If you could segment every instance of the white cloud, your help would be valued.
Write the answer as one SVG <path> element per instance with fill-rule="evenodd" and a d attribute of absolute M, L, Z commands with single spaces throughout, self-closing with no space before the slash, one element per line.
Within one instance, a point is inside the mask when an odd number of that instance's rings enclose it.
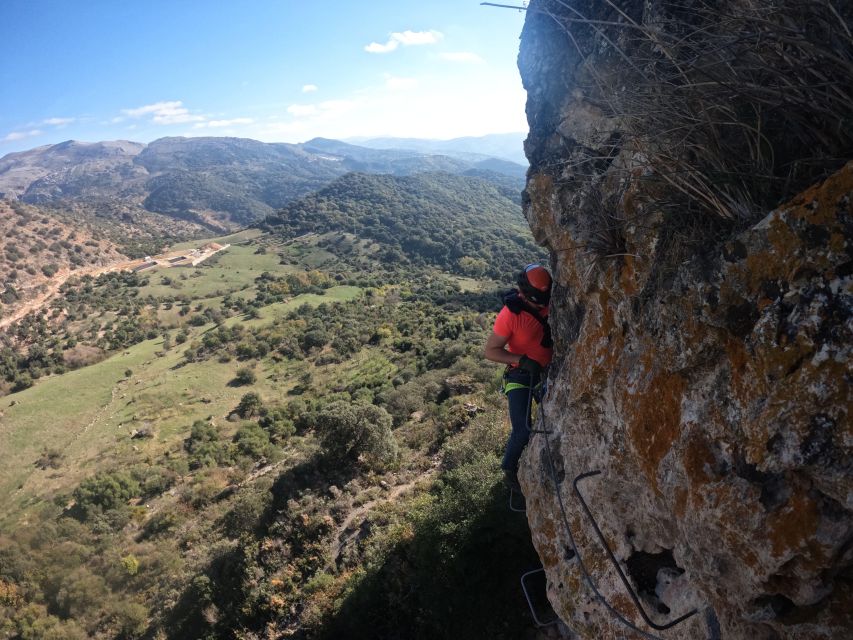
<path fill-rule="evenodd" d="M 204 122 L 199 122 L 194 125 L 194 128 L 220 128 L 238 125 L 244 125 L 251 124 L 255 121 L 251 118 L 232 118 L 234 119 L 212 120 Z"/>
<path fill-rule="evenodd" d="M 409 30 L 399 33 L 396 32 L 391 34 L 391 39 L 399 40 L 402 45 L 417 45 L 434 44 L 443 38 L 443 34 L 434 30 L 419 32 L 415 32 Z"/>
<path fill-rule="evenodd" d="M 392 90 L 402 90 L 411 89 L 417 86 L 418 82 L 415 78 L 396 77 L 389 74 L 385 74 L 386 87 Z"/>
<path fill-rule="evenodd" d="M 390 34 L 388 41 L 384 44 L 373 42 L 365 46 L 364 50 L 370 53 L 388 53 L 397 49 L 399 45 L 408 46 L 434 44 L 443 38 L 443 33 L 433 30 L 417 32 L 407 30 L 402 32 L 394 32 Z"/>
<path fill-rule="evenodd" d="M 42 124 L 59 127 L 69 124 L 75 121 L 75 118 L 70 118 L 52 117 L 44 120 Z"/>
<path fill-rule="evenodd" d="M 5 142 L 15 141 L 37 136 L 42 135 L 43 131 L 37 129 L 33 129 L 28 131 L 20 131 L 12 132 L 5 136 L 2 141 Z"/>
<path fill-rule="evenodd" d="M 302 87 L 302 92 L 305 93 L 310 93 L 315 92 L 318 90 L 318 86 L 313 84 L 307 84 Z"/>
<path fill-rule="evenodd" d="M 164 101 L 132 109 L 123 109 L 122 113 L 129 117 L 136 118 L 152 115 L 151 121 L 157 124 L 161 124 L 165 125 L 205 121 L 203 116 L 190 114 L 189 110 L 183 106 L 182 101 Z"/>
<path fill-rule="evenodd" d="M 474 52 L 461 52 L 450 52 L 440 53 L 439 56 L 442 60 L 453 62 L 472 63 L 484 63 L 484 59 Z"/>

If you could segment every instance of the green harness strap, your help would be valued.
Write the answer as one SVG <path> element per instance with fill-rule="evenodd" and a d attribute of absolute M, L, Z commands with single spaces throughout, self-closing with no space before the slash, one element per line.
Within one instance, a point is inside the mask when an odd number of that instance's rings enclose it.
<path fill-rule="evenodd" d="M 512 391 L 520 389 L 530 389 L 529 385 L 524 384 L 516 382 L 505 382 L 502 390 L 505 395 Z"/>

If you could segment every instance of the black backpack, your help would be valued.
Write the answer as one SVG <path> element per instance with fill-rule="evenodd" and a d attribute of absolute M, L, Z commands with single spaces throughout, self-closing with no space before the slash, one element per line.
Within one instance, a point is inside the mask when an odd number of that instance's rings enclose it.
<path fill-rule="evenodd" d="M 529 305 L 521 298 L 517 289 L 513 289 L 503 296 L 503 303 L 512 313 L 517 315 L 523 312 L 527 313 L 534 317 L 543 327 L 543 336 L 540 345 L 544 348 L 552 348 L 553 344 L 550 326 L 546 319 L 542 318 L 534 308 Z"/>

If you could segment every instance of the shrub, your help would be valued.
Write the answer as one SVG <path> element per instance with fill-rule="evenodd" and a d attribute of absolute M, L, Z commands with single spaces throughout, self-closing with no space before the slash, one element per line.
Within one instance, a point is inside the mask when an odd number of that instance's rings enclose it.
<path fill-rule="evenodd" d="M 327 454 L 333 461 L 348 463 L 360 462 L 369 468 L 380 469 L 396 460 L 398 452 L 397 445 L 392 433 L 392 418 L 383 408 L 372 405 L 354 404 L 343 401 L 335 401 L 323 408 L 317 416 L 317 427 Z"/>
<path fill-rule="evenodd" d="M 140 494 L 140 486 L 127 471 L 114 471 L 112 472 L 101 472 L 83 481 L 73 493 L 77 506 L 87 518 L 94 513 L 112 510 L 126 505 L 127 501 Z"/>
<path fill-rule="evenodd" d="M 243 386 L 253 384 L 256 382 L 256 375 L 252 369 L 244 367 L 237 370 L 233 383 L 237 386 Z"/>
<path fill-rule="evenodd" d="M 191 469 L 220 465 L 227 465 L 233 463 L 233 452 L 228 443 L 221 441 L 219 434 L 215 426 L 202 420 L 198 420 L 193 423 L 190 436 L 184 443 L 184 447 L 190 453 L 189 465 Z"/>
<path fill-rule="evenodd" d="M 234 437 L 234 441 L 239 452 L 254 459 L 265 457 L 271 457 L 274 451 L 268 435 L 257 423 L 252 422 L 248 422 L 239 428 Z"/>

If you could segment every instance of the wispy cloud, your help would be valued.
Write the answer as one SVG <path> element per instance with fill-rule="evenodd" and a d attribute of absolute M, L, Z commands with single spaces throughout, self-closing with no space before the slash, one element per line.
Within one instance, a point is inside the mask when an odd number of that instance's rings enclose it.
<path fill-rule="evenodd" d="M 12 132 L 6 135 L 1 141 L 6 142 L 16 141 L 32 137 L 38 136 L 43 134 L 43 131 L 36 129 L 25 131 L 18 131 Z"/>
<path fill-rule="evenodd" d="M 76 118 L 70 118 L 52 117 L 54 118 L 49 118 L 42 121 L 42 124 L 52 126 L 59 127 L 75 122 Z"/>
<path fill-rule="evenodd" d="M 302 92 L 305 93 L 310 93 L 315 92 L 318 90 L 318 86 L 314 84 L 307 84 L 302 87 Z"/>
<path fill-rule="evenodd" d="M 478 54 L 471 52 L 460 51 L 462 52 L 445 52 L 439 54 L 439 58 L 445 61 L 467 63 L 482 63 L 485 61 Z"/>
<path fill-rule="evenodd" d="M 231 119 L 213 120 L 202 122 L 197 122 L 194 126 L 194 128 L 221 128 L 239 125 L 246 125 L 251 124 L 255 121 L 251 118 L 235 118 Z"/>
<path fill-rule="evenodd" d="M 443 38 L 443 33 L 433 30 L 416 32 L 409 30 L 401 32 L 394 32 L 390 34 L 388 41 L 384 44 L 373 42 L 365 46 L 364 50 L 370 53 L 388 53 L 397 49 L 400 45 L 409 46 L 435 44 Z"/>
<path fill-rule="evenodd" d="M 150 116 L 153 123 L 166 125 L 205 121 L 203 116 L 191 114 L 188 109 L 184 107 L 182 101 L 164 101 L 130 109 L 123 109 L 122 113 L 131 118 L 138 118 Z"/>

